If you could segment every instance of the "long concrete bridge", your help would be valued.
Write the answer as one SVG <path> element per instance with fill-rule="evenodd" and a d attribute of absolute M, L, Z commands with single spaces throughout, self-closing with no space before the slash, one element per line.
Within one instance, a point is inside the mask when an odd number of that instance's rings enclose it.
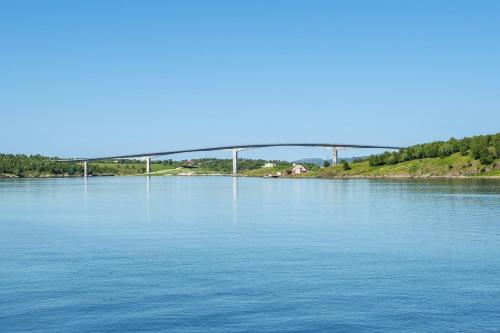
<path fill-rule="evenodd" d="M 232 152 L 232 171 L 233 175 L 237 175 L 237 165 L 238 153 L 241 151 L 250 149 L 272 147 L 318 147 L 327 148 L 332 150 L 332 160 L 334 165 L 338 163 L 338 152 L 339 148 L 363 148 L 386 149 L 402 149 L 402 147 L 392 146 L 353 144 L 327 143 L 273 143 L 269 144 L 254 144 L 242 145 L 222 146 L 202 148 L 189 149 L 158 152 L 145 153 L 122 155 L 88 158 L 60 159 L 61 162 L 84 162 L 84 176 L 87 177 L 87 167 L 89 162 L 106 160 L 129 159 L 143 158 L 146 162 L 146 173 L 150 174 L 150 162 L 152 158 L 159 156 L 165 156 L 185 153 L 196 152 L 218 151 L 225 150 Z"/>

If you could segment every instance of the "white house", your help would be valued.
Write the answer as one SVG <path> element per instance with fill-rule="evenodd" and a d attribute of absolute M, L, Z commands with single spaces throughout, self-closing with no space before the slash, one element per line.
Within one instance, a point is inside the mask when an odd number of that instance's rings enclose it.
<path fill-rule="evenodd" d="M 307 172 L 307 170 L 304 166 L 300 165 L 295 165 L 292 169 L 292 171 L 291 169 L 292 174 L 298 174 Z"/>
<path fill-rule="evenodd" d="M 275 163 L 271 163 L 269 162 L 267 163 L 261 167 L 265 168 L 272 168 L 276 166 L 276 165 Z"/>

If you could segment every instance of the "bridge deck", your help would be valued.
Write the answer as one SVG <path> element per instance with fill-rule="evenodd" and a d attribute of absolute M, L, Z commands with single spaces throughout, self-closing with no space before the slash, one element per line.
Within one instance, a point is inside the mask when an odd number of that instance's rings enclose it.
<path fill-rule="evenodd" d="M 190 149 L 145 153 L 121 155 L 87 158 L 61 159 L 60 162 L 76 162 L 93 161 L 106 160 L 121 159 L 163 156 L 193 152 L 201 152 L 236 149 L 246 149 L 289 146 L 290 147 L 326 147 L 349 148 L 364 148 L 387 149 L 402 149 L 402 147 L 392 146 L 369 145 L 355 144 L 322 143 L 274 143 L 270 144 L 254 144 L 242 145 L 222 146 Z"/>

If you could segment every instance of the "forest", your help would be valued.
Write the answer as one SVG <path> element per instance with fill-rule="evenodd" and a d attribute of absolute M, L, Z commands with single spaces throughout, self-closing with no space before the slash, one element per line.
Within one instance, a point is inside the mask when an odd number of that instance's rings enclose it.
<path fill-rule="evenodd" d="M 459 152 L 463 157 L 468 155 L 475 160 L 479 160 L 481 164 L 486 165 L 490 164 L 496 159 L 500 158 L 500 133 L 489 135 L 481 135 L 459 139 L 451 138 L 447 141 L 437 141 L 423 144 L 419 144 L 408 147 L 395 152 L 384 152 L 383 154 L 371 155 L 367 158 L 370 166 L 393 165 L 402 162 L 426 158 L 443 158 Z M 361 158 L 353 162 L 363 162 Z"/>

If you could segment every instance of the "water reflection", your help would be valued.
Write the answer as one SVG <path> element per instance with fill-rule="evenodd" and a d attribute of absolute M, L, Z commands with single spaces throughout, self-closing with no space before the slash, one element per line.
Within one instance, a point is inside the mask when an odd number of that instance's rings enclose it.
<path fill-rule="evenodd" d="M 88 207 L 88 182 L 87 177 L 83 177 L 83 204 L 85 209 L 89 208 Z"/>
<path fill-rule="evenodd" d="M 150 221 L 150 211 L 151 207 L 150 198 L 150 185 L 151 179 L 150 181 L 150 176 L 146 176 L 146 216 L 148 221 Z"/>
<path fill-rule="evenodd" d="M 87 177 L 85 177 L 83 178 L 84 184 L 84 197 L 87 198 L 88 191 L 87 184 Z"/>
<path fill-rule="evenodd" d="M 237 223 L 238 217 L 238 177 L 232 177 L 232 211 L 233 223 Z"/>

